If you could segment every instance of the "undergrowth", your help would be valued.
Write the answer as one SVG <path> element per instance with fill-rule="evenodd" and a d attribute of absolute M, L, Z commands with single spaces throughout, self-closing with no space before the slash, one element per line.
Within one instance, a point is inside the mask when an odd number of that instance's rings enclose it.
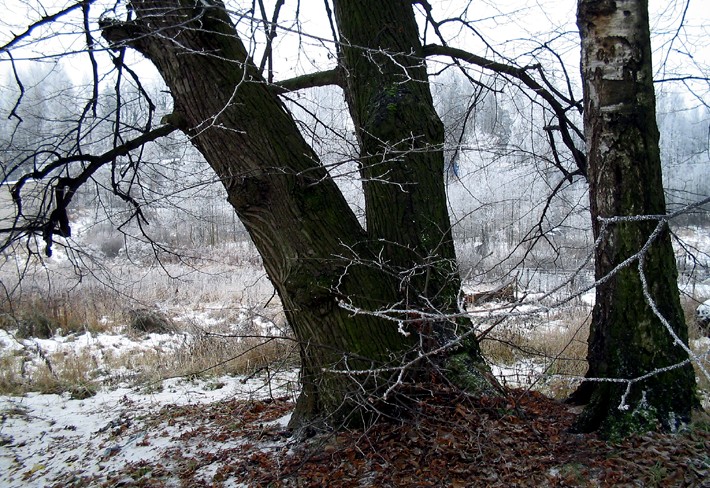
<path fill-rule="evenodd" d="M 89 289 L 51 295 L 45 292 L 22 293 L 11 299 L 6 298 L 0 299 L 0 328 L 8 331 L 12 330 L 18 339 L 36 338 L 45 339 L 58 335 L 63 336 L 88 332 L 94 333 L 107 332 L 115 321 L 122 319 L 124 314 L 115 297 L 103 290 Z"/>
<path fill-rule="evenodd" d="M 127 307 L 105 290 L 79 290 L 74 293 L 64 292 L 48 298 L 35 294 L 27 294 L 12 302 L 0 300 L 0 326 L 23 348 L 5 351 L 0 356 L 0 394 L 18 395 L 30 391 L 46 393 L 67 393 L 77 397 L 90 395 L 103 385 L 129 381 L 132 385 L 156 384 L 168 377 L 247 375 L 269 368 L 296 368 L 298 364 L 296 344 L 287 334 L 283 314 L 276 308 L 246 310 L 240 306 L 204 308 L 204 317 L 196 318 L 197 312 L 183 313 L 140 308 L 150 317 L 168 325 L 161 334 L 151 334 L 144 324 L 135 326 L 135 310 Z M 512 318 L 494 327 L 481 341 L 482 352 L 491 364 L 516 367 L 515 378 L 500 378 L 508 386 L 526 386 L 558 399 L 565 398 L 574 390 L 585 373 L 590 309 L 585 307 L 572 307 L 547 314 Z M 115 348 L 95 343 L 91 350 L 71 347 L 71 343 L 87 333 L 95 337 L 99 334 L 123 334 L 134 341 L 134 348 Z M 710 397 L 710 381 L 702 375 L 697 365 L 700 398 L 707 407 Z M 62 346 L 55 351 L 44 350 L 40 338 L 61 337 Z M 694 353 L 704 355 L 705 367 L 709 368 L 708 351 L 710 345 L 700 342 Z M 271 323 L 275 331 L 270 337 L 257 324 Z M 697 327 L 690 325 L 691 346 L 698 335 Z M 695 310 L 685 300 L 684 309 L 689 317 Z M 149 346 L 138 346 L 148 337 Z M 212 325 L 202 326 L 206 316 Z M 520 377 L 526 377 L 526 384 L 521 384 Z"/>
<path fill-rule="evenodd" d="M 273 310 L 245 313 L 243 306 L 228 311 L 214 310 L 208 318 L 217 323 L 206 329 L 198 326 L 194 319 L 170 319 L 171 313 L 154 309 L 128 309 L 120 305 L 114 295 L 80 292 L 43 298 L 38 295 L 24 295 L 18 300 L 0 302 L 0 327 L 5 333 L 6 347 L 0 349 L 0 394 L 19 395 L 32 391 L 51 394 L 68 394 L 73 398 L 83 398 L 93 395 L 101 386 L 127 382 L 135 386 L 155 384 L 168 377 L 182 377 L 233 375 L 249 375 L 266 368 L 297 367 L 294 344 L 286 335 L 278 336 L 284 328 L 281 317 Z M 271 337 L 259 337 L 263 334 L 253 317 L 258 317 L 261 323 L 273 324 L 275 331 Z M 152 327 L 153 321 L 163 323 L 161 331 Z M 115 339 L 102 341 L 107 336 Z"/>
<path fill-rule="evenodd" d="M 515 377 L 500 379 L 511 386 L 529 386 L 558 399 L 565 398 L 576 388 L 578 381 L 586 372 L 587 339 L 589 331 L 589 310 L 581 307 L 562 310 L 543 316 L 532 315 L 522 318 L 513 318 L 498 325 L 481 341 L 481 347 L 484 355 L 491 363 L 506 366 L 516 366 Z M 521 377 L 525 377 L 525 385 L 521 385 Z"/>

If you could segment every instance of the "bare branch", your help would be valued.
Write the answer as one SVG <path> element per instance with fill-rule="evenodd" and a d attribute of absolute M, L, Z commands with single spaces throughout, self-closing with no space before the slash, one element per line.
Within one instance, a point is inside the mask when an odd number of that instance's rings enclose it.
<path fill-rule="evenodd" d="M 422 48 L 423 57 L 434 56 L 446 56 L 467 62 L 495 72 L 511 76 L 519 80 L 541 97 L 548 103 L 560 122 L 559 127 L 563 141 L 570 151 L 580 172 L 586 176 L 586 156 L 583 151 L 577 148 L 571 135 L 570 130 L 583 140 L 584 138 L 582 131 L 575 126 L 566 115 L 567 110 L 551 92 L 546 89 L 530 76 L 525 68 L 521 68 L 498 62 L 481 57 L 461 49 L 444 46 L 429 44 Z"/>
<path fill-rule="evenodd" d="M 4 45 L 0 47 L 0 52 L 8 52 L 17 44 L 24 39 L 30 36 L 35 29 L 44 25 L 47 25 L 76 10 L 82 8 L 86 8 L 96 0 L 82 0 L 66 8 L 51 15 L 44 16 L 44 17 L 28 26 L 26 30 L 21 33 L 16 35 L 8 42 Z"/>
<path fill-rule="evenodd" d="M 268 74 L 267 78 L 269 82 L 273 82 L 273 48 L 272 50 L 273 40 L 277 34 L 277 23 L 280 10 L 284 3 L 284 0 L 278 0 L 274 8 L 274 12 L 270 23 L 267 21 L 266 16 L 265 8 L 262 0 L 259 0 L 260 7 L 264 18 L 265 29 L 267 36 L 267 44 L 265 50 L 265 52 L 259 67 L 259 71 L 263 74 L 264 69 L 268 59 Z"/>
<path fill-rule="evenodd" d="M 343 83 L 340 70 L 336 68 L 331 70 L 308 74 L 281 81 L 271 85 L 271 90 L 280 95 L 290 92 L 303 89 L 333 85 L 342 87 Z"/>
<path fill-rule="evenodd" d="M 66 212 L 76 190 L 88 180 L 101 167 L 119 157 L 124 156 L 147 143 L 168 135 L 178 129 L 175 125 L 165 124 L 155 129 L 97 156 L 82 154 L 65 157 L 60 157 L 40 170 L 28 173 L 19 179 L 12 189 L 11 195 L 21 214 L 22 204 L 21 190 L 29 179 L 39 180 L 46 177 L 55 170 L 75 162 L 88 162 L 89 164 L 76 177 L 60 177 L 54 187 L 55 199 L 55 207 L 46 221 L 34 221 L 18 229 L 15 225 L 9 228 L 0 228 L 0 234 L 16 234 L 19 230 L 20 234 L 6 240 L 0 246 L 0 250 L 4 250 L 15 240 L 25 235 L 41 232 L 46 244 L 45 253 L 51 257 L 51 248 L 54 235 L 68 236 L 71 232 Z M 19 220 L 19 214 L 15 221 Z"/>

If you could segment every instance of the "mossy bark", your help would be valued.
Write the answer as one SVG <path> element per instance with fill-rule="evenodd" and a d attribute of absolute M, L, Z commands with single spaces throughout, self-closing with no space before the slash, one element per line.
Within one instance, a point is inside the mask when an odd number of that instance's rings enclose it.
<path fill-rule="evenodd" d="M 602 1 L 578 0 L 578 24 L 581 34 L 585 109 L 584 117 L 589 169 L 590 205 L 595 236 L 600 242 L 595 252 L 595 272 L 597 280 L 605 280 L 597 288 L 589 341 L 587 377 L 633 379 L 687 360 L 688 355 L 654 312 L 644 296 L 638 260 L 610 276 L 617 266 L 646 247 L 643 270 L 651 298 L 680 341 L 687 344 L 687 329 L 679 302 L 676 265 L 669 232 L 665 227 L 647 246 L 659 220 L 626 221 L 605 225 L 600 218 L 666 214 L 655 110 L 647 0 Z M 661 427 L 672 429 L 688 419 L 695 400 L 695 379 L 692 366 L 688 364 L 634 383 L 625 397 L 627 383 L 586 382 L 571 396 L 574 402 L 589 403 L 575 425 L 579 431 L 599 430 L 610 435 L 623 435 L 633 430 Z"/>
<path fill-rule="evenodd" d="M 345 74 L 346 98 L 360 146 L 360 173 L 363 180 L 368 238 L 376 245 L 378 254 L 397 278 L 406 294 L 401 306 L 430 313 L 457 313 L 460 282 L 446 201 L 444 158 L 444 127 L 434 108 L 425 60 L 412 54 L 421 52 L 419 32 L 411 1 L 334 0 L 334 9 L 340 36 L 340 60 Z M 465 321 L 453 322 L 443 320 L 432 325 L 438 342 L 449 339 L 469 326 Z M 482 364 L 478 344 L 470 340 L 469 352 L 473 360 Z"/>
<path fill-rule="evenodd" d="M 294 427 L 319 418 L 334 422 L 360 422 L 398 373 L 392 368 L 419 351 L 421 331 L 410 322 L 403 334 L 397 323 L 368 313 L 351 313 L 340 306 L 342 302 L 365 312 L 393 306 L 409 307 L 410 292 L 417 291 L 413 306 L 431 302 L 428 312 L 442 304 L 441 312 L 452 311 L 458 284 L 448 230 L 443 194 L 438 191 L 428 196 L 421 194 L 417 178 L 424 177 L 423 168 L 416 165 L 416 171 L 397 168 L 397 181 L 419 197 L 415 204 L 409 196 L 389 201 L 370 199 L 367 222 L 376 222 L 378 211 L 399 215 L 387 223 L 400 229 L 387 232 L 388 249 L 407 249 L 394 263 L 396 269 L 411 269 L 415 286 L 402 286 L 402 276 L 384 264 L 379 232 L 363 229 L 311 147 L 305 142 L 289 113 L 256 69 L 223 6 L 185 0 L 133 0 L 134 21 L 103 23 L 103 36 L 112 42 L 128 44 L 154 63 L 173 95 L 176 121 L 213 168 L 227 190 L 228 198 L 261 254 L 267 272 L 280 297 L 289 323 L 301 347 L 303 389 L 292 421 Z M 411 240 L 423 227 L 417 220 L 439 228 L 439 235 L 426 234 L 427 246 L 410 247 Z M 444 269 L 430 287 L 425 284 L 433 269 Z M 371 369 L 369 374 L 343 374 L 341 371 Z M 413 367 L 405 377 L 414 378 L 422 372 Z M 427 170 L 444 175 L 438 163 Z M 444 274 L 453 280 L 451 285 L 443 283 Z M 420 269 L 416 268 L 423 262 L 434 264 Z"/>

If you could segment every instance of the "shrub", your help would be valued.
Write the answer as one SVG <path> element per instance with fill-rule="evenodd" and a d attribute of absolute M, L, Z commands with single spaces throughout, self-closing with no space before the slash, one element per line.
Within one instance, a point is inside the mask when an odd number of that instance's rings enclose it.
<path fill-rule="evenodd" d="M 34 338 L 47 339 L 53 337 L 56 331 L 60 326 L 58 322 L 52 317 L 48 316 L 41 310 L 29 310 L 22 313 L 20 317 L 17 321 L 17 327 L 16 338 L 21 339 Z"/>
<path fill-rule="evenodd" d="M 131 310 L 128 313 L 130 320 L 129 326 L 131 330 L 146 333 L 172 333 L 176 332 L 176 328 L 172 321 L 162 312 L 156 309 L 139 308 Z"/>

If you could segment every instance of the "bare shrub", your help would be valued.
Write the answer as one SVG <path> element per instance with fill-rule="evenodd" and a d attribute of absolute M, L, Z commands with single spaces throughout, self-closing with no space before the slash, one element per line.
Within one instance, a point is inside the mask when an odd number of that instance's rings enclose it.
<path fill-rule="evenodd" d="M 159 310 L 154 308 L 150 309 L 146 308 L 139 308 L 128 311 L 128 315 L 130 320 L 129 327 L 131 330 L 145 333 L 172 333 L 176 332 L 176 326 L 166 314 Z"/>
<path fill-rule="evenodd" d="M 33 338 L 47 339 L 53 337 L 56 331 L 61 328 L 56 318 L 47 316 L 43 310 L 37 309 L 23 311 L 17 321 L 17 329 L 16 336 L 20 339 Z"/>
<path fill-rule="evenodd" d="M 105 240 L 100 243 L 100 249 L 103 254 L 108 258 L 115 258 L 119 256 L 121 250 L 125 246 L 124 238 L 119 236 L 115 236 Z"/>

